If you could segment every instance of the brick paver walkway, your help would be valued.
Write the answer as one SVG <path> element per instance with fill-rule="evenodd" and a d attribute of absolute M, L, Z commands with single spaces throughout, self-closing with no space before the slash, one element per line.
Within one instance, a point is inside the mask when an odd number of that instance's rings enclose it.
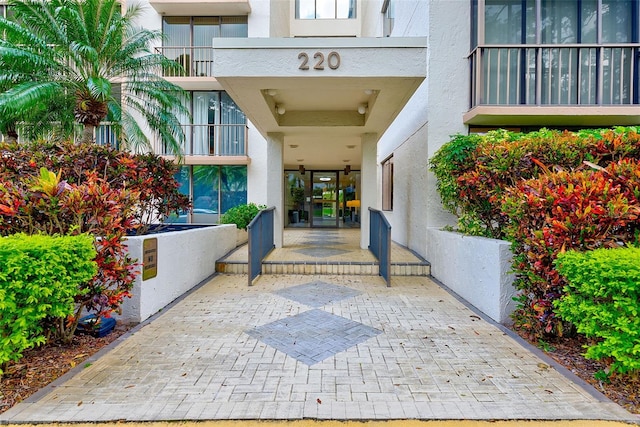
<path fill-rule="evenodd" d="M 244 275 L 219 275 L 135 331 L 108 352 L 64 382 L 0 415 L 0 422 L 65 422 L 131 420 L 276 419 L 573 419 L 623 420 L 639 422 L 637 418 L 593 391 L 574 382 L 494 324 L 487 322 L 426 277 L 393 277 L 393 287 L 388 288 L 378 276 L 313 276 L 273 275 L 260 278 L 255 286 L 247 287 Z M 340 287 L 339 297 L 324 302 L 297 300 L 286 289 L 308 284 L 314 293 L 322 293 L 323 282 L 328 296 Z M 280 343 L 266 344 L 268 335 L 256 333 L 271 323 L 290 322 L 289 337 L 280 336 Z M 309 355 L 303 335 L 296 335 L 296 328 L 321 337 L 318 346 L 327 351 L 320 356 Z M 332 346 L 324 343 L 328 336 L 344 337 L 353 333 L 346 343 Z M 328 325 L 333 328 L 327 335 L 320 332 Z"/>

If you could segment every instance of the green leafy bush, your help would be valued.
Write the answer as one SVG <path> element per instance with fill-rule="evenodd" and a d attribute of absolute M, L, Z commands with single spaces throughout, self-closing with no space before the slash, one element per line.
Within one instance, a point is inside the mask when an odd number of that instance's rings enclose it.
<path fill-rule="evenodd" d="M 606 169 L 551 173 L 534 179 L 522 181 L 515 187 L 506 189 L 502 210 L 510 221 L 506 231 L 507 237 L 512 243 L 511 249 L 514 254 L 513 268 L 516 274 L 516 287 L 523 291 L 520 301 L 521 305 L 516 313 L 516 324 L 537 337 L 546 333 L 563 334 L 563 325 L 553 312 L 553 302 L 562 296 L 566 282 L 556 269 L 554 262 L 558 254 L 570 249 L 583 251 L 601 248 L 618 247 L 622 244 L 636 242 L 640 233 L 640 162 L 628 160 L 610 164 Z"/>
<path fill-rule="evenodd" d="M 505 189 L 516 186 L 522 179 L 530 179 L 552 171 L 585 169 L 584 160 L 604 166 L 624 158 L 640 159 L 640 135 L 634 127 L 611 129 L 585 130 L 577 132 L 560 131 L 544 129 L 528 133 L 516 133 L 500 130 L 490 132 L 485 135 L 458 135 L 441 147 L 430 161 L 430 167 L 438 179 L 439 190 L 444 206 L 460 218 L 459 231 L 501 239 L 505 238 L 505 230 L 508 220 L 501 211 L 501 204 Z"/>
<path fill-rule="evenodd" d="M 114 190 L 125 189 L 138 195 L 135 200 L 136 208 L 129 212 L 131 230 L 135 229 L 140 234 L 144 234 L 148 229 L 150 224 L 175 212 L 183 211 L 189 207 L 189 198 L 179 192 L 179 184 L 174 178 L 180 166 L 154 154 L 134 154 L 118 150 L 111 147 L 92 144 L 75 144 L 71 142 L 60 142 L 40 141 L 36 143 L 22 144 L 0 144 L 0 180 L 15 181 L 26 176 L 37 176 L 41 167 L 60 173 L 68 184 L 83 184 L 93 172 Z"/>
<path fill-rule="evenodd" d="M 79 292 L 86 292 L 82 286 L 94 277 L 97 271 L 97 266 L 94 260 L 96 254 L 92 237 L 87 235 L 53 237 L 41 235 L 32 235 L 17 234 L 8 237 L 0 238 L 0 376 L 2 372 L 2 366 L 9 361 L 15 361 L 21 358 L 24 350 L 45 343 L 48 331 L 47 325 L 60 322 L 67 322 L 67 318 L 75 314 L 75 298 Z"/>
<path fill-rule="evenodd" d="M 576 325 L 578 331 L 595 342 L 587 347 L 586 358 L 611 360 L 611 372 L 640 374 L 640 248 L 630 248 L 600 249 L 583 253 L 572 251 L 559 254 L 556 263 L 558 270 L 567 280 L 565 295 L 554 303 L 557 313 L 564 319 Z"/>
<path fill-rule="evenodd" d="M 265 209 L 266 205 L 257 205 L 254 203 L 250 203 L 245 205 L 239 205 L 229 209 L 222 215 L 219 222 L 222 224 L 235 224 L 238 229 L 246 230 L 249 223 L 253 220 L 260 210 Z"/>
<path fill-rule="evenodd" d="M 119 309 L 124 298 L 128 297 L 135 278 L 135 261 L 128 256 L 124 240 L 130 231 L 143 231 L 152 221 L 189 206 L 188 198 L 180 193 L 174 177 L 178 166 L 153 154 L 137 155 L 91 144 L 78 145 L 71 143 L 38 142 L 31 144 L 0 144 L 0 236 L 22 232 L 29 234 L 44 233 L 61 235 L 87 233 L 98 237 L 95 242 L 98 272 L 76 297 L 76 314 L 86 310 L 97 316 L 108 316 Z M 74 321 L 58 325 L 54 338 L 69 342 L 73 337 L 79 317 L 75 316 Z"/>

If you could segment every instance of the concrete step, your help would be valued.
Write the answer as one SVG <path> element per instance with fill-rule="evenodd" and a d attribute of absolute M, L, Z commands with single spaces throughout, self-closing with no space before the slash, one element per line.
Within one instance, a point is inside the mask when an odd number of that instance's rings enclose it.
<path fill-rule="evenodd" d="M 315 275 L 326 274 L 349 275 L 379 275 L 379 263 L 359 262 L 295 261 L 290 262 L 274 261 L 265 261 L 262 265 L 262 274 L 292 274 Z M 427 262 L 409 262 L 391 263 L 391 276 L 430 276 L 430 264 Z M 248 274 L 248 263 L 241 261 L 218 261 L 216 264 L 216 271 L 220 273 L 235 274 Z"/>

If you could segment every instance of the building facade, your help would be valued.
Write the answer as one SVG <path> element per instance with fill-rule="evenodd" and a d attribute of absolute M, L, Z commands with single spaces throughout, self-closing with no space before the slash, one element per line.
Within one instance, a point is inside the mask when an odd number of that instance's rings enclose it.
<path fill-rule="evenodd" d="M 428 171 L 428 159 L 455 133 L 483 132 L 500 126 L 523 131 L 545 127 L 571 128 L 636 124 L 640 122 L 639 90 L 640 0 L 191 0 L 150 0 L 144 25 L 162 29 L 166 36 L 162 53 L 184 65 L 185 75 L 168 77 L 190 91 L 192 116 L 183 178 L 195 204 L 191 221 L 205 221 L 245 197 L 247 201 L 276 207 L 276 245 L 280 245 L 283 227 L 360 227 L 362 248 L 369 246 L 368 207 L 383 210 L 392 227 L 392 239 L 425 256 L 427 228 L 452 224 L 453 218 L 442 210 L 433 175 Z M 208 182 L 198 178 L 199 174 L 211 177 Z"/>
<path fill-rule="evenodd" d="M 194 207 L 180 219 L 187 222 L 215 223 L 220 213 L 239 203 L 252 202 L 276 207 L 276 245 L 281 246 L 284 227 L 355 227 L 361 230 L 361 247 L 366 248 L 369 242 L 368 208 L 382 209 L 392 226 L 392 239 L 426 257 L 426 229 L 450 224 L 455 220 L 442 209 L 433 176 L 428 169 L 428 159 L 455 133 L 484 132 L 493 128 L 528 130 L 544 127 L 572 128 L 640 124 L 640 0 L 140 0 L 146 7 L 139 24 L 164 32 L 164 44 L 153 48 L 184 66 L 184 72 L 164 76 L 190 92 L 188 107 L 192 117 L 183 119 L 187 137 L 180 180 L 183 191 L 191 196 Z M 166 155 L 162 141 L 155 139 L 154 150 Z"/>

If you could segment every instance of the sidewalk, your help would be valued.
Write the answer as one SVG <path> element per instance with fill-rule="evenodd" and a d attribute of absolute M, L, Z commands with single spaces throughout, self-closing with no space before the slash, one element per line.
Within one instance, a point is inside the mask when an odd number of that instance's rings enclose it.
<path fill-rule="evenodd" d="M 0 423 L 205 420 L 251 419 L 256 420 L 298 420 L 302 419 L 363 420 L 417 419 L 432 420 L 613 420 L 637 423 L 640 419 L 588 387 L 584 388 L 508 333 L 505 329 L 486 321 L 427 277 L 393 277 L 393 287 L 387 288 L 381 278 L 372 276 L 329 276 L 274 275 L 261 277 L 253 287 L 247 287 L 245 275 L 219 275 L 119 341 L 112 349 L 49 388 L 0 415 Z"/>

